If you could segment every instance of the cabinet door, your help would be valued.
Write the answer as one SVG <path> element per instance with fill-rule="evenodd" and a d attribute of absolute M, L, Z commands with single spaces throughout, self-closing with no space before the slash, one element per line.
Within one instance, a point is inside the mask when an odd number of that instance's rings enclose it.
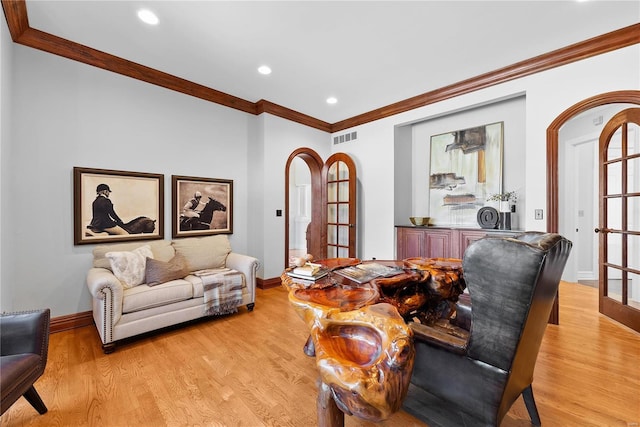
<path fill-rule="evenodd" d="M 471 243 L 484 237 L 487 235 L 487 232 L 480 230 L 460 230 L 458 236 L 458 250 L 454 257 L 462 258 L 466 249 Z"/>
<path fill-rule="evenodd" d="M 422 256 L 428 258 L 449 258 L 453 256 L 452 237 L 452 230 L 430 230 L 425 233 L 425 250 Z"/>
<path fill-rule="evenodd" d="M 424 248 L 425 234 L 423 230 L 418 229 L 398 228 L 397 231 L 397 258 L 401 260 L 403 259 L 423 256 Z"/>

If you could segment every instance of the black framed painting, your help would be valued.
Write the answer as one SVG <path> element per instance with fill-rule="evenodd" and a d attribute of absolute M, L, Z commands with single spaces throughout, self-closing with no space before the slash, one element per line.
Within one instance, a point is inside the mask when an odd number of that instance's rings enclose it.
<path fill-rule="evenodd" d="M 74 167 L 73 171 L 74 201 L 74 245 L 99 243 L 157 239 L 164 239 L 164 175 L 160 174 Z"/>
<path fill-rule="evenodd" d="M 173 238 L 192 236 L 220 234 L 233 234 L 233 180 L 224 179 L 180 176 L 172 175 L 172 234 Z"/>

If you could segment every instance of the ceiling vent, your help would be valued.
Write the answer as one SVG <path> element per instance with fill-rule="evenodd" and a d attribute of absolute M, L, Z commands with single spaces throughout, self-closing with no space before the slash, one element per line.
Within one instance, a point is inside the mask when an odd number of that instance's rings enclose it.
<path fill-rule="evenodd" d="M 341 135 L 334 136 L 334 145 L 358 139 L 357 138 L 357 132 L 355 131 L 353 132 L 352 132 Z"/>

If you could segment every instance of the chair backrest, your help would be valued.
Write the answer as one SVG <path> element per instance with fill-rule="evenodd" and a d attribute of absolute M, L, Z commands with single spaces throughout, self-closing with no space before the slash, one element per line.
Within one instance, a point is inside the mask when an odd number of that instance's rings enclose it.
<path fill-rule="evenodd" d="M 518 375 L 530 384 L 538 352 L 562 274 L 572 245 L 570 241 L 557 234 L 536 232 L 529 232 L 514 238 L 487 238 L 476 241 L 466 250 L 463 260 L 464 275 L 472 305 L 472 321 L 467 356 L 507 371 L 518 370 Z"/>
<path fill-rule="evenodd" d="M 48 356 L 48 351 L 50 320 L 50 309 L 46 309 L 9 313 L 2 313 L 0 316 L 0 352 L 2 356 L 26 353 L 31 353 L 39 355 L 42 359 L 42 364 L 41 369 L 44 370 Z"/>

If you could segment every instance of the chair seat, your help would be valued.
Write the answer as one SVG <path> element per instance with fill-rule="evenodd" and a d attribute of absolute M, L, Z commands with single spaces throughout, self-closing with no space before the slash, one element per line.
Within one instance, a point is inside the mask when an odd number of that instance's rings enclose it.
<path fill-rule="evenodd" d="M 33 384 L 44 372 L 46 365 L 48 353 L 50 317 L 50 309 L 37 310 L 0 314 L 0 414 L 4 414 L 14 402 L 22 396 L 41 414 L 48 412 L 46 406 L 38 394 Z"/>
<path fill-rule="evenodd" d="M 0 357 L 0 371 L 2 374 L 0 377 L 0 390 L 3 399 L 15 390 L 16 385 L 25 384 L 32 382 L 39 377 L 40 373 L 41 357 L 35 354 L 29 353 L 10 355 Z"/>

